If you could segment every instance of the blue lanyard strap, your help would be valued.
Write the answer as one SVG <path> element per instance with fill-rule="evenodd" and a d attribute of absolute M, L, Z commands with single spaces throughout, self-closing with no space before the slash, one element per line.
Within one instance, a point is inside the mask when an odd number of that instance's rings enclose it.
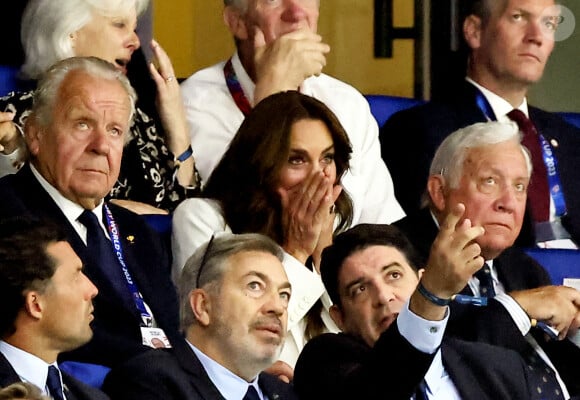
<path fill-rule="evenodd" d="M 477 92 L 475 100 L 478 107 L 482 112 L 485 117 L 488 121 L 496 121 L 497 119 L 493 110 L 490 104 L 486 98 L 481 91 L 477 88 L 475 88 Z"/>
<path fill-rule="evenodd" d="M 136 308 L 140 312 L 142 320 L 142 326 L 147 327 L 152 327 L 152 317 L 145 307 L 144 301 L 132 277 L 126 264 L 120 240 L 118 227 L 108 206 L 104 203 L 105 216 L 107 224 L 107 228 L 111 237 L 111 240 L 114 252 L 121 266 L 128 288 L 135 303 Z"/>
<path fill-rule="evenodd" d="M 546 167 L 548 182 L 550 190 L 550 194 L 554 203 L 556 214 L 559 218 L 560 217 L 566 214 L 567 210 L 560 179 L 557 166 L 557 161 L 551 146 L 545 138 L 540 134 L 538 134 L 541 144 L 543 160 Z"/>

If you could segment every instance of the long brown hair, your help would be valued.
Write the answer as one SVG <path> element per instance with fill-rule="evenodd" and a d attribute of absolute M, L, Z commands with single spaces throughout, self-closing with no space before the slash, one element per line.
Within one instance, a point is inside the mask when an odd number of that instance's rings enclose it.
<path fill-rule="evenodd" d="M 320 101 L 296 91 L 287 91 L 270 96 L 259 103 L 245 119 L 224 155 L 210 177 L 204 191 L 205 196 L 220 201 L 226 221 L 234 233 L 252 232 L 265 234 L 280 244 L 284 243 L 286 238 L 282 223 L 282 209 L 280 195 L 276 192 L 282 168 L 287 161 L 290 149 L 290 139 L 292 126 L 298 121 L 306 119 L 320 120 L 328 127 L 334 144 L 337 184 L 348 168 L 352 148 L 346 132 L 334 114 Z M 343 231 L 351 225 L 353 210 L 352 202 L 347 193 L 343 190 L 335 203 L 337 216 L 339 217 L 336 233 Z"/>
<path fill-rule="evenodd" d="M 210 177 L 204 192 L 204 196 L 218 200 L 221 204 L 226 222 L 234 233 L 256 232 L 268 236 L 281 245 L 285 243 L 286 237 L 282 221 L 282 209 L 280 195 L 276 192 L 282 167 L 287 162 L 290 150 L 291 129 L 296 122 L 306 119 L 321 120 L 330 131 L 334 146 L 337 184 L 348 169 L 352 148 L 346 132 L 332 111 L 320 101 L 296 91 L 289 91 L 272 95 L 261 101 L 244 120 L 226 152 Z M 353 206 L 349 195 L 343 190 L 335 202 L 335 211 L 339 219 L 334 234 L 338 234 L 351 226 L 353 215 Z M 307 340 L 324 332 L 324 325 L 321 316 L 322 304 L 319 299 L 307 314 L 305 333 Z"/>

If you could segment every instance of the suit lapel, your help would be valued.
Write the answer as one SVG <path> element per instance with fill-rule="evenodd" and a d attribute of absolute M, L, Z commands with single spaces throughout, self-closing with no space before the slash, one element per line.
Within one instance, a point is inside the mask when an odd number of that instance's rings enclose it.
<path fill-rule="evenodd" d="M 19 171 L 18 189 L 20 193 L 20 197 L 24 202 L 28 210 L 38 216 L 54 221 L 63 227 L 70 245 L 80 258 L 86 263 L 90 258 L 85 244 L 74 228 L 61 210 L 48 193 L 40 184 L 32 172 L 28 164 Z M 117 299 L 118 297 L 110 285 L 106 283 L 107 277 L 103 276 L 97 268 L 88 268 L 86 271 L 87 276 L 93 281 L 99 289 L 100 293 L 96 300 L 97 303 L 110 301 L 107 299 Z M 133 308 L 129 309 L 123 301 L 124 309 L 137 319 L 137 313 Z M 117 300 L 114 307 L 118 308 Z"/>
<path fill-rule="evenodd" d="M 283 391 L 282 389 L 287 385 L 278 379 L 280 378 L 262 372 L 259 376 L 258 381 L 260 387 L 263 393 L 267 396 L 269 400 L 279 400 L 284 399 L 290 396 L 286 394 L 290 389 L 289 384 L 287 390 Z"/>
<path fill-rule="evenodd" d="M 481 400 L 489 398 L 487 395 L 482 389 L 479 383 L 479 379 L 470 368 L 465 368 L 466 361 L 464 361 L 461 355 L 451 346 L 444 342 L 442 345 L 442 357 L 444 366 L 455 386 L 463 399 L 476 399 Z"/>
<path fill-rule="evenodd" d="M 15 371 L 4 355 L 0 353 L 0 387 L 4 387 L 16 382 L 20 382 L 20 379 Z"/>
<path fill-rule="evenodd" d="M 193 389 L 198 392 L 200 399 L 215 400 L 225 400 L 224 398 L 207 374 L 200 361 L 184 339 L 180 340 L 176 340 L 172 343 L 173 347 L 173 353 L 183 370 L 187 373 L 190 382 Z"/>

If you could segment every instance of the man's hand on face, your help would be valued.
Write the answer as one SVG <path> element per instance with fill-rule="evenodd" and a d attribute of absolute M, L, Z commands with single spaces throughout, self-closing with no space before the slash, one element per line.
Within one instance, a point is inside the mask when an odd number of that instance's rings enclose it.
<path fill-rule="evenodd" d="M 322 37 L 305 28 L 282 35 L 272 42 L 267 44 L 262 31 L 256 26 L 254 38 L 254 61 L 256 77 L 256 87 L 254 97 L 254 105 L 262 99 L 277 92 L 289 90 L 297 90 L 307 77 L 320 75 L 326 63 L 326 55 L 330 50 L 330 46 L 322 41 Z"/>

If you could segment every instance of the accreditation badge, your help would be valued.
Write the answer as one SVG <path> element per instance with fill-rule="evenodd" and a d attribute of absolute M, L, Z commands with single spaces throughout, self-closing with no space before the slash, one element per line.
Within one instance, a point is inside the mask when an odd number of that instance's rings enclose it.
<path fill-rule="evenodd" d="M 148 327 L 141 327 L 142 340 L 142 344 L 149 347 L 154 348 L 170 348 L 172 347 L 165 333 L 162 329 L 158 328 Z"/>

